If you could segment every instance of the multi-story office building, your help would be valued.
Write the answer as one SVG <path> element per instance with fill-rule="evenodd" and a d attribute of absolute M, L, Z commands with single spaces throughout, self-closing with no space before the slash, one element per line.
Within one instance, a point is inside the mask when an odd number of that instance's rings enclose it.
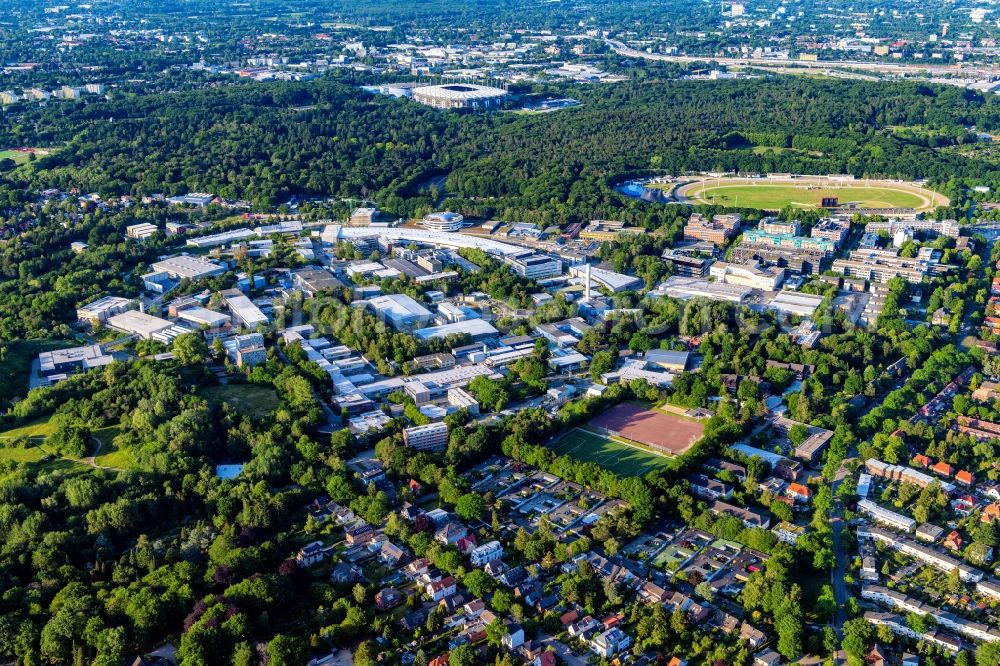
<path fill-rule="evenodd" d="M 442 422 L 407 428 L 403 430 L 404 443 L 407 447 L 416 450 L 443 451 L 448 446 L 448 425 Z"/>

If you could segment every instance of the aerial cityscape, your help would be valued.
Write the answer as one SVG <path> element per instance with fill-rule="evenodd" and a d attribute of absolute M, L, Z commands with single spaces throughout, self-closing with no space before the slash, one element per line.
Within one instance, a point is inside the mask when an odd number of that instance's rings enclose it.
<path fill-rule="evenodd" d="M 995 0 L 607 0 L 248 0 L 87 0 L 0 0 L 0 664 L 96 666 L 1000 666 L 1000 3 Z"/>

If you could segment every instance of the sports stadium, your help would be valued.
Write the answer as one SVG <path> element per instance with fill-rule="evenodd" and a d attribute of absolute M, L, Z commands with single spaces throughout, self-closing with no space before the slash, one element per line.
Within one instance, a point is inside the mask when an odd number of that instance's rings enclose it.
<path fill-rule="evenodd" d="M 798 176 L 790 174 L 770 174 L 765 177 L 700 177 L 678 185 L 671 192 L 678 202 L 692 204 L 714 204 L 732 207 L 755 208 L 766 210 L 779 210 L 788 206 L 806 209 L 817 208 L 870 211 L 875 210 L 924 212 L 949 203 L 948 198 L 916 183 L 892 180 L 855 179 L 851 176 Z"/>

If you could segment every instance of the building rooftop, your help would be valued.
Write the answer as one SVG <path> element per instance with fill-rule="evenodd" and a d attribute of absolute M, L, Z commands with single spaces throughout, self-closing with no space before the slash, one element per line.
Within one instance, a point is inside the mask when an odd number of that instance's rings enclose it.
<path fill-rule="evenodd" d="M 429 339 L 445 337 L 458 334 L 468 334 L 474 338 L 480 338 L 499 335 L 498 329 L 482 319 L 469 319 L 469 320 L 446 324 L 438 326 L 430 327 L 419 330 L 414 333 L 418 338 L 425 339 Z"/>

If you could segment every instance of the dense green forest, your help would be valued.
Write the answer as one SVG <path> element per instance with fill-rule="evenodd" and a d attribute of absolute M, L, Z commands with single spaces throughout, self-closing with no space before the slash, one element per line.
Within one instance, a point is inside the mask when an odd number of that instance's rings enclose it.
<path fill-rule="evenodd" d="M 849 173 L 859 176 L 925 178 L 940 188 L 953 189 L 955 181 L 997 183 L 997 166 L 931 145 L 923 135 L 893 132 L 898 125 L 943 129 L 945 145 L 975 140 L 965 127 L 989 131 L 1000 127 L 1000 101 L 956 88 L 935 88 L 914 83 L 878 84 L 788 77 L 771 81 L 626 83 L 615 86 L 572 90 L 583 102 L 579 108 L 553 114 L 448 115 L 409 102 L 373 97 L 346 83 L 330 80 L 308 84 L 283 83 L 229 86 L 215 90 L 118 98 L 27 111 L 8 118 L 0 130 L 0 145 L 38 145 L 59 148 L 53 155 L 3 175 L 7 189 L 76 187 L 109 195 L 210 191 L 226 197 L 250 199 L 261 208 L 271 208 L 295 194 L 308 196 L 373 194 L 387 211 L 412 215 L 434 204 L 421 186 L 432 176 L 446 173 L 449 205 L 475 215 L 531 216 L 541 206 L 558 223 L 599 214 L 638 212 L 643 207 L 623 202 L 607 185 L 617 177 L 647 170 L 670 173 L 716 169 L 748 172 Z M 776 148 L 761 154 L 754 146 Z"/>

